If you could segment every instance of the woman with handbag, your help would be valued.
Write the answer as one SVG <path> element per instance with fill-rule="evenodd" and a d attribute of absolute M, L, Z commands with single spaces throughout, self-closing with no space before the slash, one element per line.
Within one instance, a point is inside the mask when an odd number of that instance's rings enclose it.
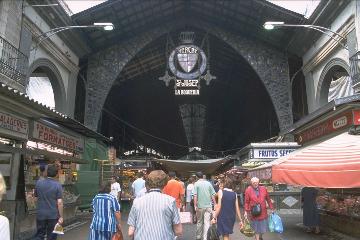
<path fill-rule="evenodd" d="M 101 240 L 122 239 L 121 228 L 121 220 L 120 205 L 118 201 L 114 196 L 110 194 L 111 188 L 111 182 L 104 182 L 101 186 L 98 194 L 94 198 L 92 202 L 93 214 L 92 223 L 91 221 L 89 240 Z"/>
<path fill-rule="evenodd" d="M 243 226 L 243 220 L 241 216 L 239 204 L 238 203 L 237 194 L 232 190 L 233 186 L 233 181 L 230 177 L 226 177 L 223 181 L 223 189 L 220 189 L 217 194 L 218 198 L 216 207 L 215 212 L 213 216 L 212 223 L 213 224 L 217 221 L 217 231 L 219 235 L 223 236 L 223 240 L 229 240 L 230 236 L 229 235 L 233 233 L 233 229 L 235 222 L 236 214 L 239 220 L 239 228 L 241 229 Z"/>
<path fill-rule="evenodd" d="M 266 188 L 263 186 L 259 186 L 259 179 L 254 176 L 251 180 L 251 186 L 248 187 L 245 192 L 245 210 L 244 217 L 251 219 L 251 225 L 255 232 L 255 240 L 261 240 L 264 233 L 268 231 L 268 225 L 267 221 L 268 217 L 266 206 L 266 201 L 269 207 L 273 213 L 274 208 Z"/>

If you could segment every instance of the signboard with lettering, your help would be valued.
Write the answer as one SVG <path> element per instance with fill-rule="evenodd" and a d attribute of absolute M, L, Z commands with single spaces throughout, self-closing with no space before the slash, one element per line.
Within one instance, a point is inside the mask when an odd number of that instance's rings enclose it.
<path fill-rule="evenodd" d="M 199 80 L 176 80 L 175 87 L 175 95 L 200 95 L 200 85 Z"/>
<path fill-rule="evenodd" d="M 253 150 L 252 158 L 257 159 L 274 159 L 282 157 L 287 155 L 297 149 L 253 149 L 252 152 Z"/>
<path fill-rule="evenodd" d="M 16 116 L 12 114 L 1 112 L 0 113 L 0 132 L 1 132 L 7 135 L 18 137 L 25 139 L 27 139 L 28 133 L 28 127 L 29 129 L 28 121 L 27 119 Z"/>
<path fill-rule="evenodd" d="M 39 122 L 35 121 L 34 120 L 33 125 L 32 133 L 31 137 L 36 140 L 50 144 L 65 149 L 72 151 L 81 152 L 85 151 L 84 150 L 84 142 L 83 138 L 77 136 L 71 135 L 68 134 Z"/>
<path fill-rule="evenodd" d="M 159 78 L 161 80 L 165 82 L 166 86 L 169 86 L 170 81 L 174 81 L 174 91 L 175 95 L 200 95 L 200 81 L 205 80 L 207 85 L 209 85 L 212 79 L 216 79 L 216 76 L 211 75 L 209 67 L 209 61 L 203 49 L 194 44 L 194 32 L 181 32 L 179 39 L 180 39 L 182 43 L 171 51 L 167 60 L 168 62 L 167 68 L 164 76 Z M 209 44 L 207 34 L 202 42 L 202 47 L 204 43 Z M 167 43 L 167 50 L 171 46 Z M 208 45 L 206 49 L 210 49 Z"/>
<path fill-rule="evenodd" d="M 339 114 L 334 117 L 328 119 L 310 128 L 295 134 L 295 138 L 298 143 L 301 144 L 316 139 L 334 132 L 348 127 L 352 125 L 353 123 L 353 111 L 347 111 L 347 112 Z M 354 114 L 355 116 L 355 112 L 354 110 Z"/>

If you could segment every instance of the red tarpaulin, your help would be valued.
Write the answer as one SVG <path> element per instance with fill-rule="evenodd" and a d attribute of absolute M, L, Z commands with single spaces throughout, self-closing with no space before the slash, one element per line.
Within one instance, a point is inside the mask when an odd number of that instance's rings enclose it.
<path fill-rule="evenodd" d="M 285 183 L 293 185 L 312 186 L 326 188 L 360 188 L 360 135 L 349 135 L 347 132 L 342 134 L 320 143 L 300 149 L 283 158 L 277 159 L 272 167 L 272 181 L 275 183 Z"/>

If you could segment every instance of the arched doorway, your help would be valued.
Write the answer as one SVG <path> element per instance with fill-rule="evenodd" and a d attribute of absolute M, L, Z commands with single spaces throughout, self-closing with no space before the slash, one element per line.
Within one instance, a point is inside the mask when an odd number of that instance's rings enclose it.
<path fill-rule="evenodd" d="M 349 73 L 349 66 L 344 60 L 340 59 L 333 59 L 326 65 L 320 77 L 318 87 L 318 91 L 317 93 L 319 105 L 322 106 L 331 101 L 335 99 L 348 96 L 353 95 L 354 92 L 352 87 L 351 80 Z"/>
<path fill-rule="evenodd" d="M 30 75 L 26 89 L 26 93 L 30 98 L 35 100 L 44 105 L 53 109 L 56 109 L 55 102 L 55 100 L 53 88 L 49 78 L 45 72 L 40 69 L 42 68 L 38 68 Z"/>
<path fill-rule="evenodd" d="M 39 102 L 47 106 L 55 109 L 60 112 L 65 112 L 66 98 L 65 90 L 61 75 L 59 71 L 54 64 L 50 61 L 46 59 L 38 59 L 30 66 L 29 70 L 26 92 L 30 97 Z"/>

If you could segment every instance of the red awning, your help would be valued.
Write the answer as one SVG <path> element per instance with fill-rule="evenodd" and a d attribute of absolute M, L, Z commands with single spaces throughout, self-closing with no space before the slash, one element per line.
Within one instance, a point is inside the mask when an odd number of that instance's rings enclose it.
<path fill-rule="evenodd" d="M 360 135 L 349 135 L 347 132 L 342 134 L 320 143 L 297 150 L 285 157 L 276 160 L 274 165 L 272 167 L 272 181 L 275 183 L 285 183 L 295 185 L 310 186 L 326 188 L 360 188 Z"/>

